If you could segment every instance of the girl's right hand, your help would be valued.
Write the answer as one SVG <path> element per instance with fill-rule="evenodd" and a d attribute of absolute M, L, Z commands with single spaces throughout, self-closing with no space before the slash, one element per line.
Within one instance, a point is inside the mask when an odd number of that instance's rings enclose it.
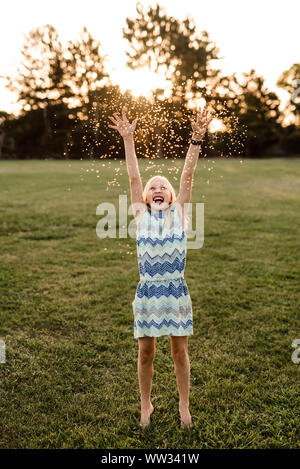
<path fill-rule="evenodd" d="M 113 117 L 109 117 L 110 119 L 115 125 L 109 125 L 109 127 L 114 129 L 118 131 L 123 138 L 125 139 L 132 135 L 133 135 L 136 126 L 137 118 L 133 120 L 134 121 L 130 124 L 127 118 L 124 109 L 122 112 L 122 119 L 115 113 L 114 112 Z"/>

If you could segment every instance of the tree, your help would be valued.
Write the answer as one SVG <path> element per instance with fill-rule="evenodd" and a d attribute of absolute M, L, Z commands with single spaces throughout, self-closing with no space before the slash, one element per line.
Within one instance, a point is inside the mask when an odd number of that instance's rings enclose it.
<path fill-rule="evenodd" d="M 150 70 L 157 72 L 162 71 L 171 83 L 172 91 L 172 101 L 186 101 L 194 97 L 206 97 L 210 80 L 218 76 L 220 71 L 211 69 L 211 61 L 219 59 L 218 54 L 219 50 L 209 38 L 208 32 L 203 31 L 201 35 L 197 34 L 194 21 L 188 17 L 183 21 L 168 16 L 161 6 L 143 8 L 141 4 L 137 4 L 137 18 L 132 19 L 126 18 L 127 25 L 123 30 L 123 37 L 128 40 L 131 50 L 127 52 L 128 60 L 128 66 L 133 69 L 140 67 L 148 66 Z M 199 89 L 199 82 L 204 81 L 204 86 Z"/>
<path fill-rule="evenodd" d="M 15 77 L 8 77 L 8 88 L 17 93 L 19 103 L 25 111 L 47 107 L 50 104 L 57 104 L 62 102 L 64 98 L 69 98 L 71 95 L 70 87 L 66 86 L 64 79 L 64 73 L 65 65 L 64 52 L 56 30 L 53 26 L 47 25 L 30 31 L 25 37 L 25 42 L 21 51 L 22 58 Z"/>
<path fill-rule="evenodd" d="M 257 75 L 254 69 L 247 73 L 243 73 L 239 80 L 234 73 L 231 77 L 222 77 L 223 93 L 219 91 L 220 95 L 219 100 L 226 111 L 227 116 L 235 115 L 238 119 L 238 125 L 242 132 L 247 129 L 246 145 L 248 154 L 258 156 L 271 145 L 279 141 L 281 130 L 281 124 L 282 116 L 279 109 L 280 101 L 276 94 L 268 90 L 264 83 L 264 78 Z"/>
<path fill-rule="evenodd" d="M 26 111 L 64 103 L 71 107 L 84 101 L 90 91 L 94 90 L 99 86 L 102 79 L 108 76 L 104 69 L 104 59 L 100 54 L 100 43 L 93 38 L 86 28 L 81 32 L 77 41 L 73 42 L 69 41 L 67 47 L 63 47 L 59 39 L 58 33 L 53 25 L 46 25 L 30 31 L 25 38 L 25 42 L 21 52 L 22 58 L 15 77 L 8 77 L 8 88 L 17 93 L 18 101 Z"/>
<path fill-rule="evenodd" d="M 101 85 L 101 80 L 108 76 L 104 70 L 104 59 L 100 54 L 100 43 L 93 38 L 86 28 L 81 32 L 77 41 L 68 43 L 67 47 L 63 47 L 59 39 L 58 33 L 53 25 L 46 25 L 30 31 L 25 38 L 25 42 L 21 52 L 22 58 L 15 77 L 7 77 L 9 89 L 17 94 L 19 103 L 22 107 L 21 116 L 31 111 L 31 116 L 23 121 L 24 125 L 33 120 L 35 123 L 35 116 L 38 115 L 41 122 L 38 127 L 41 133 L 40 138 L 34 137 L 38 147 L 56 153 L 62 153 L 67 143 L 62 140 L 70 134 L 71 118 L 76 117 L 80 111 L 84 114 L 84 107 L 88 100 L 89 93 Z M 34 115 L 33 111 L 39 111 L 43 111 Z"/>
<path fill-rule="evenodd" d="M 79 38 L 76 42 L 69 41 L 67 49 L 65 53 L 65 60 L 66 66 L 64 79 L 72 92 L 72 96 L 78 99 L 81 104 L 88 101 L 89 92 L 90 93 L 103 86 L 104 79 L 108 79 L 108 75 L 105 71 L 104 66 L 104 62 L 105 58 L 100 54 L 100 50 L 101 46 L 99 42 L 93 38 L 86 28 L 84 27 L 79 36 Z"/>
<path fill-rule="evenodd" d="M 30 111 L 36 111 L 42 109 L 43 135 L 43 139 L 47 142 L 53 135 L 53 122 L 51 122 L 51 116 L 50 108 L 59 108 L 67 114 L 68 111 L 66 107 L 65 102 L 69 100 L 72 94 L 70 87 L 64 79 L 65 65 L 64 51 L 56 30 L 53 25 L 47 25 L 31 30 L 25 37 L 25 42 L 21 51 L 22 58 L 15 77 L 8 77 L 8 88 L 12 91 L 17 93 L 18 101 L 22 108 L 21 114 L 25 114 Z"/>

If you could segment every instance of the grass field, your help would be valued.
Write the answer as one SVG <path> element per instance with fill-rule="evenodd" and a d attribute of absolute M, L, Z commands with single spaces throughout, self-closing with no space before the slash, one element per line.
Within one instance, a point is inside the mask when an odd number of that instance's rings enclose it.
<path fill-rule="evenodd" d="M 143 433 L 139 427 L 139 394 L 137 376 L 137 343 L 133 337 L 133 318 L 131 306 L 139 276 L 134 239 L 98 239 L 95 229 L 97 223 L 96 206 L 102 202 L 118 203 L 118 193 L 130 194 L 124 162 L 62 161 L 1 161 L 0 166 L 1 200 L 1 292 L 0 337 L 6 342 L 6 363 L 0 364 L 0 448 L 299 448 L 299 366 L 291 361 L 293 339 L 300 338 L 299 301 L 299 256 L 300 160 L 287 159 L 253 160 L 219 160 L 215 162 L 200 160 L 194 181 L 193 202 L 205 202 L 205 241 L 202 249 L 189 251 L 185 275 L 193 303 L 194 333 L 189 342 L 191 366 L 191 412 L 195 427 L 190 431 L 180 431 L 177 390 L 168 337 L 158 338 L 153 387 L 153 403 L 156 409 L 150 428 Z M 156 168 L 161 166 L 172 181 L 184 161 L 158 162 Z M 140 166 L 144 182 L 156 172 L 143 161 Z M 173 183 L 178 190 L 178 179 Z"/>

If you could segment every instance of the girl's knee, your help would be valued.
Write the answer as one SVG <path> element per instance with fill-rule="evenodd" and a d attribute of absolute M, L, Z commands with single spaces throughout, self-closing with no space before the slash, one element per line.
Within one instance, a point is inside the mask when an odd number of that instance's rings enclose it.
<path fill-rule="evenodd" d="M 188 353 L 186 349 L 187 348 L 181 348 L 172 351 L 172 357 L 174 361 L 175 364 L 185 364 L 188 359 Z"/>
<path fill-rule="evenodd" d="M 140 349 L 139 352 L 139 359 L 142 364 L 145 364 L 153 362 L 154 358 L 154 350 L 148 349 Z"/>
<path fill-rule="evenodd" d="M 153 362 L 155 354 L 155 346 L 153 341 L 145 343 L 141 341 L 140 343 L 139 350 L 139 359 L 142 364 L 147 363 Z"/>

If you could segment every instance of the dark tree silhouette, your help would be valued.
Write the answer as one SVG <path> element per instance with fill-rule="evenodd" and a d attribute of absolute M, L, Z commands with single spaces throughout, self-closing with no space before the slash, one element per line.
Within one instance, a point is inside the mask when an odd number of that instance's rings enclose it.
<path fill-rule="evenodd" d="M 67 47 L 63 48 L 56 30 L 51 24 L 31 30 L 25 38 L 25 42 L 21 52 L 21 60 L 15 77 L 8 77 L 8 88 L 17 93 L 18 101 L 26 111 L 64 103 L 71 107 L 84 102 L 89 92 L 100 86 L 101 80 L 108 76 L 104 69 L 104 59 L 100 53 L 100 43 L 93 38 L 85 27 L 81 33 L 77 41 L 68 43 Z"/>
<path fill-rule="evenodd" d="M 62 103 L 64 98 L 70 98 L 71 94 L 71 90 L 64 80 L 64 72 L 65 66 L 64 51 L 56 30 L 52 25 L 46 25 L 30 31 L 25 37 L 25 42 L 21 51 L 21 60 L 15 77 L 8 77 L 8 88 L 16 93 L 18 101 L 22 106 L 23 110 L 27 111 L 40 108 L 44 108 L 50 105 Z"/>
<path fill-rule="evenodd" d="M 193 20 L 187 17 L 184 22 L 167 15 L 164 9 L 160 6 L 143 8 L 141 4 L 137 4 L 137 18 L 126 18 L 127 25 L 123 30 L 123 37 L 128 40 L 131 51 L 127 52 L 128 60 L 128 66 L 134 69 L 147 66 L 153 71 L 157 72 L 162 69 L 172 86 L 172 102 L 176 100 L 180 102 L 196 97 L 206 97 L 208 83 L 218 76 L 220 71 L 212 68 L 211 61 L 218 59 L 219 50 L 209 38 L 207 31 L 202 31 L 201 35 L 197 34 L 195 25 Z M 204 82 L 200 89 L 199 82 Z"/>
<path fill-rule="evenodd" d="M 253 68 L 249 73 L 243 73 L 239 80 L 235 74 L 229 77 L 223 77 L 222 82 L 224 89 L 223 94 L 220 90 L 220 95 L 219 100 L 227 111 L 228 115 L 233 114 L 238 117 L 239 124 L 241 129 L 247 129 L 247 136 L 246 140 L 247 152 L 250 155 L 260 155 L 269 146 L 279 141 L 280 136 L 282 116 L 279 108 L 280 104 L 280 100 L 275 93 L 268 90 L 264 83 L 264 78 L 257 75 Z"/>
<path fill-rule="evenodd" d="M 144 156 L 177 157 L 185 154 L 190 132 L 190 118 L 189 99 L 204 97 L 216 112 L 216 116 L 229 123 L 226 132 L 207 134 L 203 146 L 204 155 L 225 155 L 244 154 L 254 156 L 264 155 L 267 149 L 280 140 L 281 147 L 287 152 L 298 153 L 300 132 L 293 126 L 283 129 L 278 97 L 266 88 L 263 77 L 258 76 L 254 70 L 244 74 L 241 80 L 234 75 L 225 78 L 219 70 L 213 69 L 213 62 L 218 59 L 218 49 L 204 30 L 198 35 L 194 22 L 188 18 L 182 21 L 167 15 L 160 6 L 144 8 L 138 3 L 136 19 L 126 19 L 127 25 L 123 32 L 131 47 L 128 57 L 128 64 L 133 69 L 147 65 L 154 71 L 162 70 L 171 84 L 172 92 L 170 97 L 164 96 L 164 90 L 158 89 L 153 91 L 151 100 L 136 98 L 129 92 L 122 93 L 119 87 L 112 85 L 105 70 L 105 59 L 101 54 L 100 43 L 84 28 L 76 40 L 63 47 L 54 26 L 48 25 L 34 29 L 26 36 L 19 68 L 16 76 L 8 79 L 8 88 L 16 93 L 22 109 L 19 116 L 3 114 L 0 122 L 1 130 L 2 154 L 24 158 L 31 157 L 120 157 L 124 156 L 122 146 L 116 136 L 107 130 L 108 116 L 116 111 L 120 112 L 123 106 L 127 106 L 129 118 L 139 117 L 137 133 L 137 151 Z M 299 69 L 294 67 L 285 73 L 278 82 L 292 93 Z M 246 152 L 242 147 L 245 143 Z"/>
<path fill-rule="evenodd" d="M 34 140 L 40 151 L 46 150 L 50 153 L 63 155 L 66 149 L 66 140 L 70 135 L 71 122 L 68 117 L 77 117 L 79 113 L 84 113 L 88 100 L 89 93 L 99 87 L 101 80 L 107 77 L 104 67 L 104 59 L 100 54 L 100 43 L 92 38 L 86 28 L 81 32 L 77 41 L 68 43 L 67 48 L 63 47 L 59 39 L 58 33 L 52 25 L 46 25 L 32 30 L 25 38 L 25 42 L 21 52 L 22 58 L 15 77 L 8 77 L 8 88 L 17 94 L 17 100 L 22 107 L 21 114 L 26 117 L 22 122 L 26 131 L 23 135 L 31 136 L 30 125 L 26 125 L 31 121 L 35 125 L 39 122 L 38 126 L 40 137 Z M 24 143 L 17 132 L 16 141 L 23 145 Z M 24 151 L 28 146 L 25 139 Z"/>
<path fill-rule="evenodd" d="M 105 80 L 108 81 L 108 75 L 105 71 L 104 66 L 104 62 L 105 58 L 100 53 L 101 47 L 100 43 L 92 37 L 86 28 L 83 28 L 78 40 L 74 42 L 69 41 L 65 54 L 65 61 L 66 67 L 64 71 L 64 79 L 66 84 L 70 89 L 73 97 L 77 99 L 81 105 L 89 101 L 89 94 L 104 85 Z"/>

